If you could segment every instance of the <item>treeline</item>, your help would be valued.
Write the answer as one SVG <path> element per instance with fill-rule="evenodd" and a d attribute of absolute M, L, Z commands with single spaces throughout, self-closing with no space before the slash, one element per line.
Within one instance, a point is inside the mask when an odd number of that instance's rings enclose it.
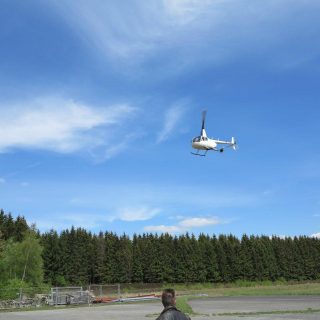
<path fill-rule="evenodd" d="M 119 235 L 109 232 L 94 234 L 81 228 L 71 228 L 58 233 L 54 230 L 41 234 L 33 226 L 29 227 L 22 216 L 15 219 L 0 210 L 0 286 L 25 283 L 32 285 L 38 285 L 45 283 L 52 285 L 74 285 L 120 283 L 186 283 L 199 282 L 228 283 L 242 280 L 246 281 L 307 280 L 320 280 L 320 239 L 302 236 L 284 239 L 277 237 L 243 235 L 240 239 L 232 235 L 208 235 L 202 234 L 196 237 L 187 233 L 179 236 L 150 234 L 134 235 L 131 239 L 127 234 Z"/>
<path fill-rule="evenodd" d="M 126 234 L 119 236 L 110 232 L 102 233 L 98 235 L 92 234 L 82 228 L 62 231 L 60 236 L 55 230 L 42 235 L 41 242 L 43 246 L 44 276 L 46 281 L 54 284 L 121 283 L 164 283 L 208 282 L 225 283 L 240 280 L 255 281 L 274 280 L 313 280 L 320 279 L 320 239 L 305 237 L 286 238 L 244 235 L 239 239 L 232 235 L 209 236 L 202 234 L 198 237 L 188 234 L 173 236 L 168 234 L 156 235 L 152 234 L 134 235 L 131 240 Z"/>
<path fill-rule="evenodd" d="M 29 228 L 28 224 L 23 216 L 18 216 L 15 220 L 12 216 L 11 213 L 5 214 L 2 208 L 0 211 L 0 239 L 6 240 L 11 239 L 15 241 L 22 241 L 23 239 L 24 234 Z"/>
<path fill-rule="evenodd" d="M 43 248 L 40 244 L 40 235 L 33 225 L 29 227 L 24 217 L 19 216 L 14 220 L 11 214 L 5 214 L 3 210 L 0 210 L 0 288 L 18 287 L 19 288 L 29 286 L 39 286 L 43 284 L 43 265 L 42 252 Z M 6 297 L 6 292 L 2 290 L 0 292 L 0 297 L 2 298 Z"/>

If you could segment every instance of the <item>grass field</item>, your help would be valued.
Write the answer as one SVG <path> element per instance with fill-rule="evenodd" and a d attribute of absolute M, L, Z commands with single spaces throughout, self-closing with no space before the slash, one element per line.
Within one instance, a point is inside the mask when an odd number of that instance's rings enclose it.
<path fill-rule="evenodd" d="M 179 285 L 172 285 L 176 290 L 178 294 L 183 295 L 196 295 L 203 294 L 207 295 L 211 297 L 218 296 L 248 296 L 279 295 L 320 295 L 320 282 L 296 283 L 273 283 L 269 282 L 265 283 L 257 283 L 249 282 L 242 285 L 238 284 L 221 285 L 205 284 Z"/>

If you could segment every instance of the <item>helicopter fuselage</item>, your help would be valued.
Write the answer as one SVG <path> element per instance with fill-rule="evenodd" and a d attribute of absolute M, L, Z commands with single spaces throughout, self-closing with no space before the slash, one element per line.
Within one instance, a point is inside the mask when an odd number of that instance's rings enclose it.
<path fill-rule="evenodd" d="M 192 139 L 192 146 L 194 149 L 203 150 L 212 150 L 216 149 L 217 145 L 217 144 L 215 141 L 215 140 L 205 137 L 201 136 L 199 136 Z"/>

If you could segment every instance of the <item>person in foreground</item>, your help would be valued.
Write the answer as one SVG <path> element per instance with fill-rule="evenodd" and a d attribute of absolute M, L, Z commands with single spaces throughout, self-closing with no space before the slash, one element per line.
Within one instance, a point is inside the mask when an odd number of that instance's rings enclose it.
<path fill-rule="evenodd" d="M 176 308 L 176 300 L 175 293 L 174 289 L 165 289 L 162 293 L 162 303 L 164 307 L 164 309 L 156 320 L 191 320 L 191 318 L 180 311 Z"/>

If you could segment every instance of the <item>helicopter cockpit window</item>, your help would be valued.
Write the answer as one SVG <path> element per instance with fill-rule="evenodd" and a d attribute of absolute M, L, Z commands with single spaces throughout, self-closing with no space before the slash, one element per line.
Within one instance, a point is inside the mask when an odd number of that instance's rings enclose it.
<path fill-rule="evenodd" d="M 202 137 L 197 137 L 193 139 L 193 142 L 199 142 L 201 138 Z"/>
<path fill-rule="evenodd" d="M 206 137 L 202 137 L 203 142 L 204 141 L 207 141 L 209 139 Z"/>

